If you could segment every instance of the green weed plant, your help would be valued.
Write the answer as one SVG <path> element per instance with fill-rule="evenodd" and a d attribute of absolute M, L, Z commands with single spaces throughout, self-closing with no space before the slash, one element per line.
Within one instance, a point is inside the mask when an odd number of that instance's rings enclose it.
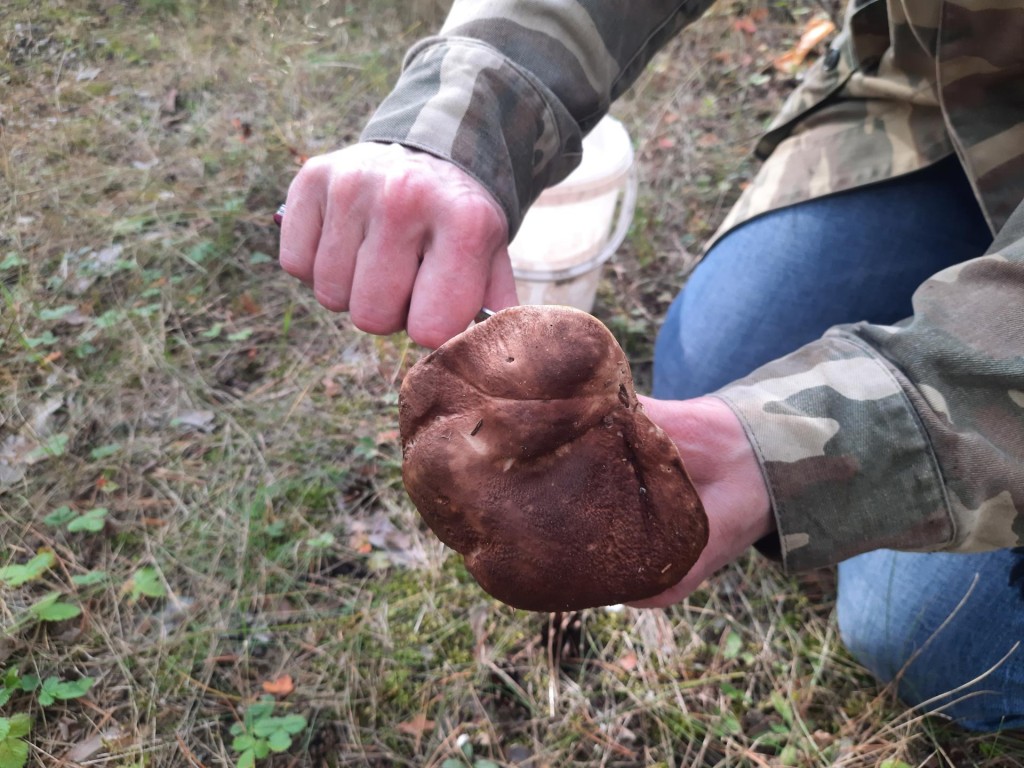
<path fill-rule="evenodd" d="M 257 760 L 261 760 L 272 753 L 280 753 L 288 751 L 292 747 L 293 738 L 304 731 L 307 726 L 306 717 L 297 714 L 275 715 L 275 699 L 271 696 L 266 696 L 246 707 L 242 722 L 233 724 L 229 732 L 233 735 L 232 748 L 237 755 L 237 768 L 253 768 Z"/>

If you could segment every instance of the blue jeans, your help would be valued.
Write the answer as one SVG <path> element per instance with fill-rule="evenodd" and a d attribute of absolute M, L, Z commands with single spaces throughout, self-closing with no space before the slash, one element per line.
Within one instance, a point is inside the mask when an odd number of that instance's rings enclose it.
<path fill-rule="evenodd" d="M 911 315 L 911 294 L 929 276 L 950 265 L 984 254 L 992 238 L 959 164 L 952 157 L 927 169 L 887 182 L 774 211 L 740 225 L 713 246 L 671 306 L 656 343 L 653 395 L 667 400 L 704 395 L 817 338 L 832 325 L 863 320 L 887 324 Z M 980 731 L 1024 725 L 1024 648 L 1013 649 L 1024 637 L 1024 602 L 1019 587 L 1008 583 L 1011 570 L 1021 557 L 1009 550 L 970 555 L 901 553 L 880 549 L 839 564 L 838 624 L 845 643 L 854 656 L 882 681 L 897 680 L 899 694 L 908 704 L 947 714 L 966 727 Z M 943 696 L 997 666 L 996 670 L 974 685 Z"/>

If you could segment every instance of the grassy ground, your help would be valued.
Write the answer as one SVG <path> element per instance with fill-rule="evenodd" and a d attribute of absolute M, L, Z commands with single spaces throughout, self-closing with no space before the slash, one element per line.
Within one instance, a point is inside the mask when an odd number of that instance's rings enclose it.
<path fill-rule="evenodd" d="M 21 762 L 37 766 L 456 765 L 977 766 L 1020 765 L 1024 747 L 1010 736 L 971 737 L 905 711 L 845 655 L 836 635 L 831 574 L 789 580 L 755 557 L 727 569 L 686 603 L 666 612 L 595 610 L 564 617 L 513 612 L 489 599 L 419 522 L 401 487 L 395 404 L 402 373 L 422 353 L 401 337 L 369 338 L 323 310 L 275 265 L 276 233 L 268 219 L 301 159 L 351 140 L 396 73 L 404 48 L 438 21 L 443 9 L 431 1 L 399 3 L 6 0 L 0 23 L 0 435 L 0 768 Z M 746 155 L 750 140 L 789 86 L 766 65 L 791 44 L 814 2 L 775 9 L 721 6 L 657 60 L 617 110 L 637 142 L 644 185 L 635 227 L 603 284 L 595 310 L 627 348 L 641 384 L 648 380 L 652 332 L 700 247 L 753 169 Z"/>

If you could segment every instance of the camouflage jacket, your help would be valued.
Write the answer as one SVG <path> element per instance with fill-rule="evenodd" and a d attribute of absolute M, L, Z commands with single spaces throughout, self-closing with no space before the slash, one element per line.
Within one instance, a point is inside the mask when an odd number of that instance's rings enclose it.
<path fill-rule="evenodd" d="M 1024 538 L 1024 51 L 1024 0 L 853 0 L 842 29 L 756 148 L 767 161 L 728 219 L 726 228 L 764 211 L 915 170 L 957 152 L 997 239 L 988 254 L 935 275 L 915 293 L 915 315 L 897 326 L 846 325 L 718 392 L 743 421 L 762 466 L 778 524 L 779 553 L 789 569 L 816 567 L 880 547 L 919 550 L 973 551 L 1019 545 Z M 457 0 L 441 32 L 411 48 L 397 86 L 364 130 L 363 139 L 398 142 L 451 160 L 482 182 L 503 206 L 513 235 L 540 191 L 564 177 L 578 163 L 582 136 L 633 81 L 657 49 L 711 3 L 676 0 Z"/>

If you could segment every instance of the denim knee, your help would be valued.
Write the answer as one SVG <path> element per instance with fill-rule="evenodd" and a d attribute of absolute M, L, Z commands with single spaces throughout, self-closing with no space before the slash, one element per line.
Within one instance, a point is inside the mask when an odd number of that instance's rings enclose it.
<path fill-rule="evenodd" d="M 897 692 L 904 702 L 923 711 L 942 713 L 970 730 L 986 731 L 1024 726 L 1024 600 L 1008 578 L 1015 557 L 1007 550 L 974 555 L 899 553 L 880 549 L 840 564 L 840 586 L 837 610 L 841 638 L 855 658 L 884 683 L 895 680 Z"/>

